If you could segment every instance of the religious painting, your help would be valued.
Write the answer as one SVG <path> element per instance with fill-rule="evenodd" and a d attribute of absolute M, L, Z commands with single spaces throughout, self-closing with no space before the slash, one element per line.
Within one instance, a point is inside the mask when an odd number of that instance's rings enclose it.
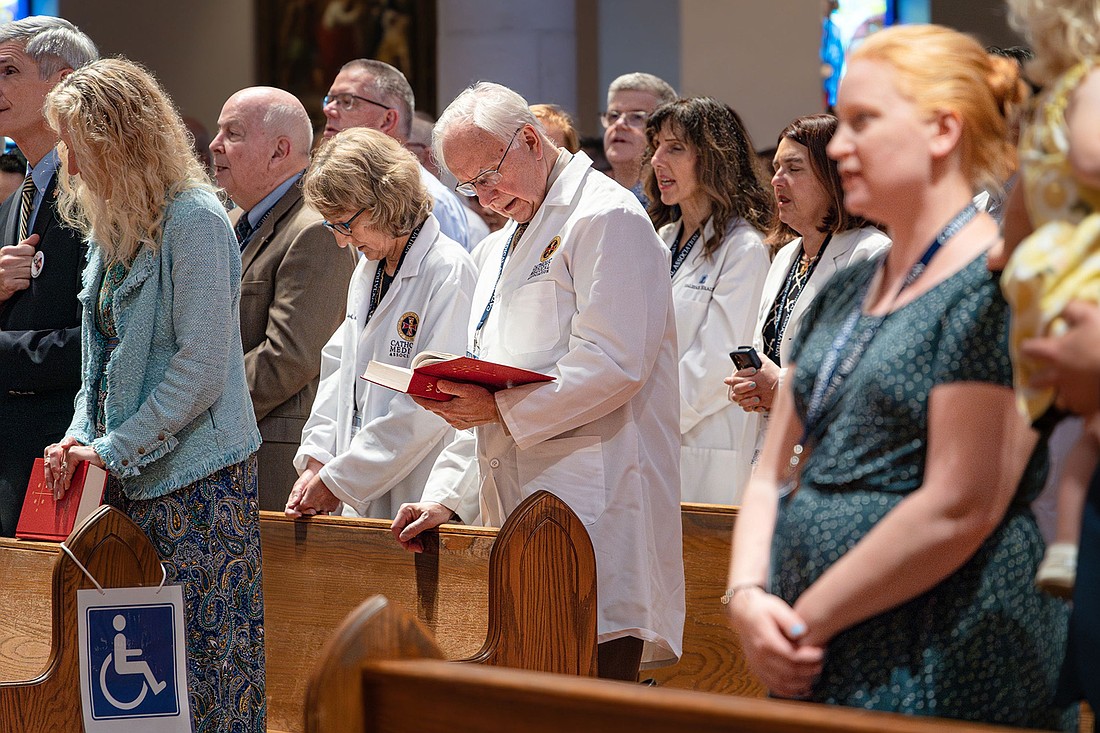
<path fill-rule="evenodd" d="M 373 58 L 390 64 L 403 71 L 413 88 L 418 108 L 435 114 L 436 82 L 436 0 L 257 0 L 257 23 L 258 83 L 283 88 L 298 96 L 316 121 L 322 120 L 322 99 L 343 63 L 358 58 Z"/>

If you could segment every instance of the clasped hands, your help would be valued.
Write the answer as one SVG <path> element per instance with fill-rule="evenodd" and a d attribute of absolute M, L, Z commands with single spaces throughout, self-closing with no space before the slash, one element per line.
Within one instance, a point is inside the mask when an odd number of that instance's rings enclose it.
<path fill-rule="evenodd" d="M 739 635 L 749 667 L 772 693 L 780 697 L 803 698 L 810 695 L 813 684 L 822 671 L 827 639 L 818 637 L 796 610 L 778 597 L 758 588 L 750 588 L 737 593 L 726 608 L 732 625 Z"/>
<path fill-rule="evenodd" d="M 53 494 L 55 500 L 60 501 L 69 488 L 76 469 L 80 462 L 87 461 L 96 467 L 105 468 L 105 463 L 93 448 L 79 443 L 75 438 L 68 436 L 61 441 L 50 445 L 44 450 L 45 478 L 47 487 Z"/>
<path fill-rule="evenodd" d="M 293 486 L 284 510 L 286 515 L 293 517 L 310 516 L 320 514 L 327 514 L 338 509 L 341 502 L 329 489 L 321 478 L 319 473 L 324 464 L 313 458 L 309 458 L 305 469 Z"/>

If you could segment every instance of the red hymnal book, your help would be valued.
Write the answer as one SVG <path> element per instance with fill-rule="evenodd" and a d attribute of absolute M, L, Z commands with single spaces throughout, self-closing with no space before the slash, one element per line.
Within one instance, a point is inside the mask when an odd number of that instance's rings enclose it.
<path fill-rule="evenodd" d="M 53 494 L 47 487 L 44 474 L 44 459 L 38 458 L 34 463 L 23 506 L 16 528 L 16 538 L 55 541 L 64 541 L 76 526 L 95 511 L 102 503 L 107 474 L 103 469 L 82 461 L 75 470 L 68 490 L 60 501 L 55 500 Z"/>
<path fill-rule="evenodd" d="M 492 392 L 507 388 L 533 383 L 553 381 L 554 377 L 536 372 L 474 358 L 425 350 L 412 359 L 410 368 L 391 365 L 371 360 L 364 371 L 362 378 L 385 387 L 416 396 L 441 401 L 450 401 L 454 396 L 439 392 L 436 386 L 439 379 L 463 383 L 477 384 Z"/>

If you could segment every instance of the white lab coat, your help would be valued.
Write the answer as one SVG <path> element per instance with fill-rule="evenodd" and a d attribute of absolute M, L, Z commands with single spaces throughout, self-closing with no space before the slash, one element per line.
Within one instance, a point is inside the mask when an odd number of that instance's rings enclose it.
<path fill-rule="evenodd" d="M 738 504 L 750 473 L 757 432 L 757 417 L 729 401 L 723 378 L 731 372 L 729 352 L 738 346 L 752 343 L 757 307 L 770 263 L 762 233 L 740 218 L 729 225 L 719 247 L 707 258 L 704 254 L 705 242 L 714 235 L 713 221 L 708 219 L 702 235 L 672 279 L 679 348 L 680 413 L 682 501 L 722 504 Z M 676 221 L 663 226 L 658 234 L 670 249 L 675 246 L 681 222 Z"/>
<path fill-rule="evenodd" d="M 311 456 L 324 464 L 319 474 L 328 488 L 344 502 L 344 515 L 392 519 L 401 503 L 419 501 L 426 478 L 441 448 L 451 441 L 454 432 L 441 418 L 415 404 L 409 396 L 359 379 L 370 359 L 406 367 L 414 356 L 425 349 L 465 354 L 466 328 L 476 274 L 472 261 L 462 247 L 441 233 L 437 219 L 430 215 L 370 321 L 364 325 L 378 262 L 361 258 L 349 285 L 347 317 L 323 349 L 319 389 L 293 464 L 301 474 Z M 359 390 L 362 428 L 353 438 L 352 426 L 355 390 Z M 416 319 L 415 335 L 408 339 L 408 324 Z M 476 517 L 477 510 L 465 506 L 467 520 Z"/>
<path fill-rule="evenodd" d="M 780 371 L 780 381 L 786 377 L 792 342 L 801 325 L 801 321 L 808 307 L 834 274 L 848 266 L 872 258 L 890 247 L 890 239 L 878 229 L 869 225 L 859 229 L 848 230 L 833 235 L 814 270 L 797 300 L 780 343 L 780 358 L 783 366 Z M 762 332 L 769 313 L 781 291 L 793 263 L 800 256 L 802 239 L 798 237 L 785 245 L 776 255 L 766 277 L 759 307 L 753 344 L 759 353 L 763 354 L 763 341 Z M 758 425 L 753 464 L 759 458 L 769 417 L 763 413 Z"/>
<path fill-rule="evenodd" d="M 596 553 L 599 606 L 598 630 L 601 643 L 630 634 L 646 641 L 643 663 L 663 663 L 680 657 L 685 608 L 680 509 L 678 404 L 675 324 L 669 275 L 669 253 L 656 236 L 648 217 L 631 193 L 592 168 L 588 157 L 580 153 L 554 167 L 557 175 L 523 237 L 506 262 L 492 310 L 481 336 L 481 357 L 554 375 L 555 382 L 511 388 L 495 395 L 504 422 L 478 427 L 475 438 L 465 433 L 441 454 L 423 497 L 454 508 L 463 491 L 480 487 L 482 520 L 497 527 L 524 498 L 543 488 L 566 500 L 587 527 Z M 471 314 L 471 335 L 494 288 L 503 249 L 517 226 L 511 224 L 482 243 L 492 248 L 479 277 Z M 476 447 L 477 461 L 470 461 L 470 449 Z"/>

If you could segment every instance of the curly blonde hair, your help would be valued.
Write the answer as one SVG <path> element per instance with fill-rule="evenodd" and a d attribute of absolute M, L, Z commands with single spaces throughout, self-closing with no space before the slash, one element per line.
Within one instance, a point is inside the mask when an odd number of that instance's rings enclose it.
<path fill-rule="evenodd" d="M 949 110 L 957 113 L 963 122 L 960 144 L 963 173 L 974 188 L 998 189 L 1015 167 L 1015 149 L 1009 134 L 1009 126 L 1021 110 L 1028 97 L 1028 89 L 1020 76 L 1018 64 L 1014 60 L 990 54 L 973 38 L 957 31 L 937 25 L 906 25 L 892 27 L 872 35 L 851 53 L 848 64 L 861 60 L 881 61 L 893 67 L 898 90 L 924 111 Z"/>
<path fill-rule="evenodd" d="M 64 222 L 81 231 L 101 248 L 108 263 L 131 263 L 142 247 L 159 248 L 167 203 L 185 190 L 196 189 L 215 190 L 192 151 L 189 133 L 173 103 L 148 70 L 122 57 L 98 60 L 68 75 L 46 96 L 45 115 L 50 127 L 68 140 L 79 167 L 79 175 L 62 177 L 58 208 Z M 62 161 L 67 158 L 62 144 Z"/>
<path fill-rule="evenodd" d="M 1026 67 L 1035 82 L 1041 85 L 1051 81 L 1068 70 L 1083 59 L 1100 55 L 1100 4 L 1093 0 L 1008 0 L 1010 24 L 1024 35 L 1037 56 Z"/>

